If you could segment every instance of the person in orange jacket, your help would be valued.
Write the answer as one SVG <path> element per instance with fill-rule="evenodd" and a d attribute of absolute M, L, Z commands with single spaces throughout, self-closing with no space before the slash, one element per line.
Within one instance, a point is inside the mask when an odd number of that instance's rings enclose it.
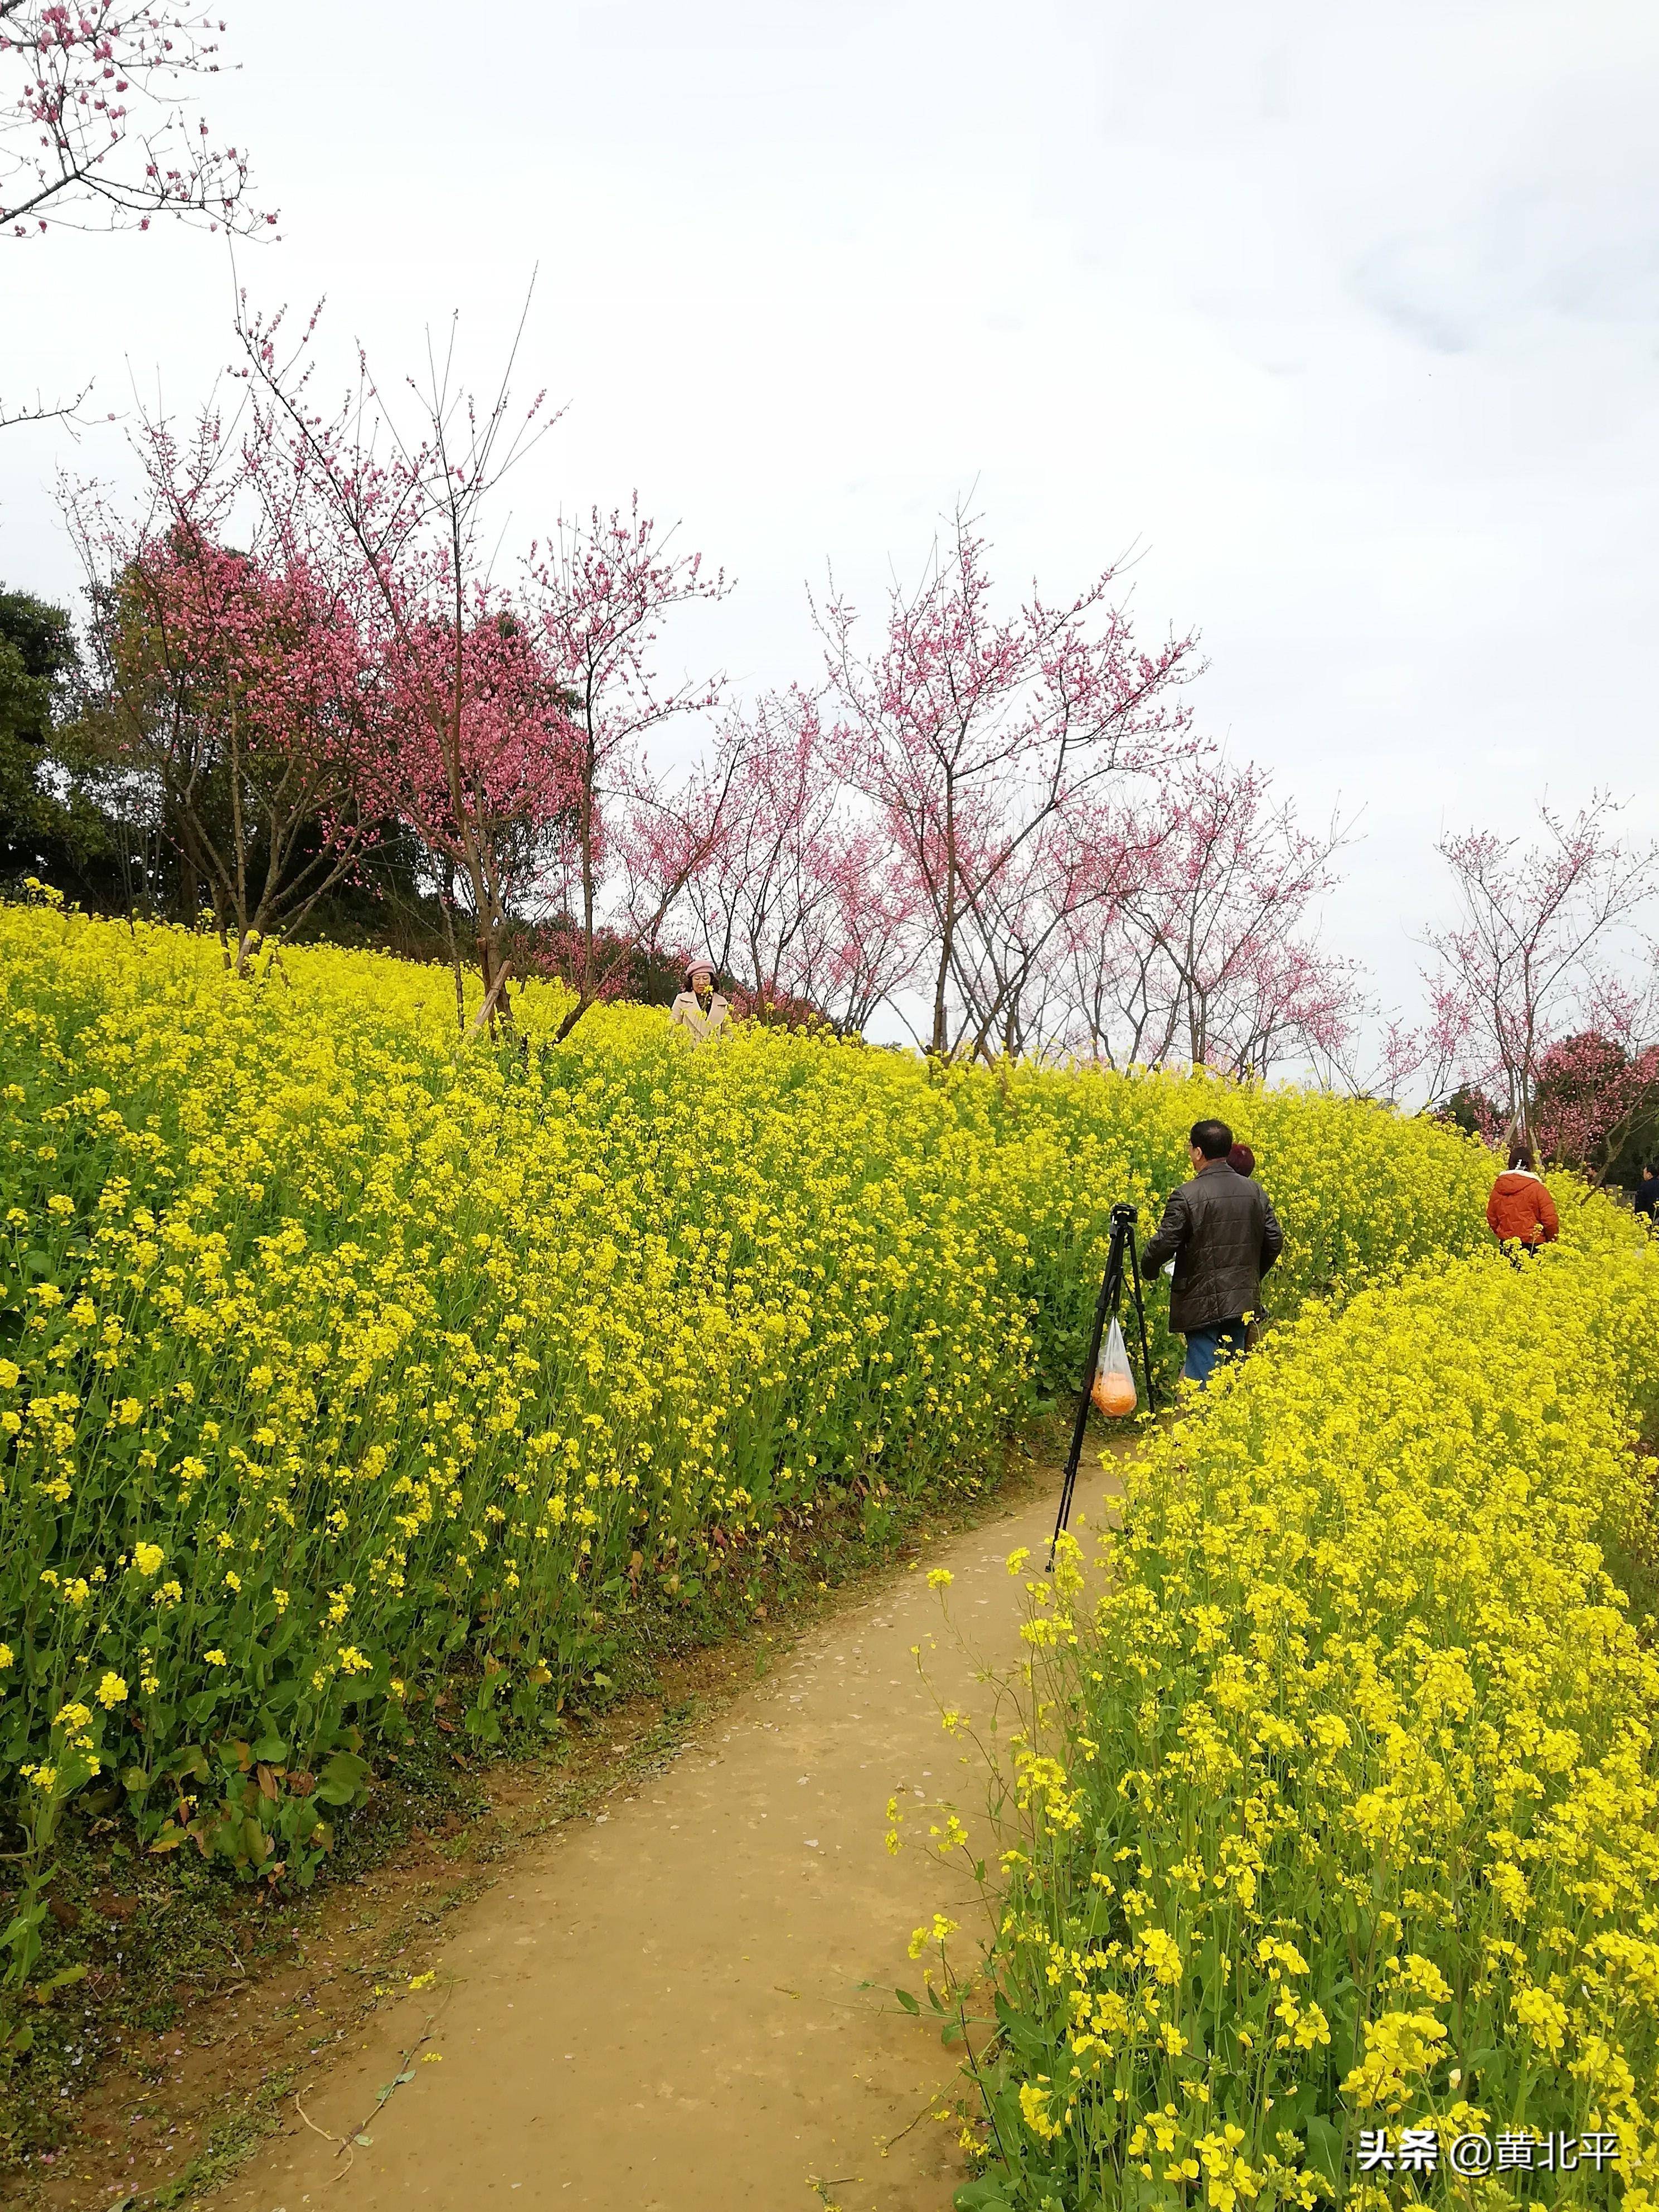
<path fill-rule="evenodd" d="M 1507 1170 L 1496 1179 L 1488 1200 L 1487 1217 L 1489 1225 L 1500 1242 L 1518 1243 L 1533 1251 L 1542 1243 L 1554 1242 L 1559 1233 L 1559 1216 L 1551 1195 L 1535 1171 L 1534 1155 L 1529 1145 L 1517 1139 L 1510 1145 Z"/>

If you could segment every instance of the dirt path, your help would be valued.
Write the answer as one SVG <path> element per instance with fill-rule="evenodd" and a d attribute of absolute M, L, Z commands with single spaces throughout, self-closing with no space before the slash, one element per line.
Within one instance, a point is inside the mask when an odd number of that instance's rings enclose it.
<path fill-rule="evenodd" d="M 1018 1658 L 1021 1590 L 1003 1565 L 1014 1545 L 1045 1546 L 1054 1508 L 1048 1491 L 1019 1512 L 938 1547 L 927 1563 L 952 1571 L 951 1638 L 923 1571 L 906 1574 L 811 1636 L 637 1795 L 525 1853 L 501 1885 L 465 1911 L 428 1960 L 435 1984 L 376 2012 L 360 2047 L 301 2092 L 309 2119 L 333 2136 L 368 2134 L 349 2163 L 297 2118 L 216 2200 L 240 2212 L 383 2212 L 512 2205 L 514 2212 L 810 2212 L 828 2196 L 848 2212 L 944 2212 L 962 2175 L 948 2134 L 924 2116 L 931 2094 L 956 2076 L 933 2025 L 900 2010 L 892 1987 L 921 1984 L 906 1951 L 910 1931 L 948 1899 L 949 1880 L 918 1850 L 885 1850 L 884 1807 L 896 1792 L 925 1836 L 924 1809 L 948 1797 L 977 1809 L 981 1781 L 941 1729 L 933 1696 L 975 1712 L 975 1674 Z M 375 2101 L 430 2019 L 432 2033 L 382 2110 Z M 1079 1485 L 1079 1517 L 1096 1518 L 1106 1485 L 1099 1471 Z M 932 1637 L 925 1686 L 911 1650 Z"/>

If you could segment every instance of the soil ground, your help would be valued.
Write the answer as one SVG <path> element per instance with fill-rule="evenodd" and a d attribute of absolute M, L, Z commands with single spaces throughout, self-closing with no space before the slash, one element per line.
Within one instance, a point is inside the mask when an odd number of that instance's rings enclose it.
<path fill-rule="evenodd" d="M 545 2207 L 555 2212 L 708 2212 L 834 2204 L 854 2212 L 942 2212 L 963 2175 L 951 2136 L 927 2116 L 957 2074 L 933 2021 L 900 2008 L 895 1986 L 920 1987 L 921 1970 L 907 1957 L 910 1931 L 943 1906 L 972 1926 L 965 1885 L 913 1845 L 893 1856 L 884 1846 L 886 1801 L 901 1797 L 913 1835 L 943 1803 L 981 1804 L 982 1775 L 941 1729 L 937 1704 L 984 1710 L 983 1674 L 1005 1669 L 1018 1657 L 1022 1590 L 1003 1564 L 1014 1545 L 1046 1546 L 1054 1504 L 1048 1485 L 1017 1512 L 928 1550 L 927 1566 L 951 1570 L 950 1628 L 923 1571 L 900 1572 L 801 1639 L 777 1673 L 746 1689 L 667 1766 L 596 1812 L 520 1850 L 501 1882 L 456 1914 L 428 1956 L 405 1955 L 392 1996 L 302 2073 L 284 2127 L 212 2200 L 228 2212 L 383 2212 L 383 2208 Z M 1079 1485 L 1079 1518 L 1096 1519 L 1111 1480 L 1098 1472 Z"/>

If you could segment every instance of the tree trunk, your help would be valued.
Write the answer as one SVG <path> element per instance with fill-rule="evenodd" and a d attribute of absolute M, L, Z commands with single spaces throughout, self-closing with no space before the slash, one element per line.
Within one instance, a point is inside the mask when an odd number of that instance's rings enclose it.
<path fill-rule="evenodd" d="M 455 989 L 458 1029 L 464 1034 L 465 1028 L 464 974 L 453 925 L 452 908 L 453 880 L 452 872 L 440 897 L 441 910 L 443 919 Z"/>
<path fill-rule="evenodd" d="M 593 830 L 594 792 L 591 746 L 588 765 L 585 772 L 580 806 L 580 862 L 583 898 L 581 972 L 580 989 L 585 992 L 592 988 L 593 975 L 596 907 L 595 853 Z"/>
<path fill-rule="evenodd" d="M 953 953 L 957 875 L 957 858 L 954 847 L 954 788 L 947 778 L 945 805 L 945 873 L 941 917 L 941 946 L 939 963 L 935 983 L 931 1056 L 940 1060 L 947 1056 L 949 1048 L 946 994 Z"/>

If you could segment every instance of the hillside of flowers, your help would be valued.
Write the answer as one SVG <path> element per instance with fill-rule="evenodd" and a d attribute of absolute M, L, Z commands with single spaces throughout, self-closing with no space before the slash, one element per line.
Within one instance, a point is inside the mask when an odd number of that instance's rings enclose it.
<path fill-rule="evenodd" d="M 1114 1200 L 1151 1206 L 1185 1172 L 1184 1130 L 1220 1103 L 1256 1147 L 1291 1236 L 1271 1296 L 1278 1313 L 1477 1240 L 1492 1169 L 1477 1146 L 1367 1106 L 1162 1079 L 930 1070 L 914 1056 L 759 1029 L 698 1051 L 649 1008 L 599 1008 L 561 1045 L 557 987 L 525 991 L 511 1036 L 460 1036 L 449 974 L 369 954 L 288 950 L 281 965 L 231 975 L 212 943 L 173 929 L 94 921 L 38 906 L 0 908 L 0 1800 L 38 1857 L 62 1807 L 95 1780 L 162 1847 L 191 1839 L 246 1870 L 308 1879 L 380 1741 L 421 1722 L 442 1691 L 478 1739 L 549 1718 L 575 1685 L 599 1680 L 631 1620 L 751 1577 L 777 1530 L 805 1530 L 827 1496 L 891 1501 L 992 1468 L 1007 1433 L 1074 1373 Z"/>
<path fill-rule="evenodd" d="M 1054 1583 L 1030 1583 L 1031 1667 L 994 1757 L 1006 1844 L 988 1959 L 997 2033 L 978 2027 L 971 2108 L 985 2172 L 957 2200 L 976 2212 L 1071 2206 L 1384 2204 L 1443 2185 L 1471 2203 L 1650 2202 L 1659 2172 L 1659 1762 L 1654 1736 L 1659 1662 L 1613 1571 L 1652 1590 L 1651 1492 L 1632 1443 L 1658 1395 L 1659 1249 L 1600 1201 L 1569 1209 L 1563 1244 L 1525 1267 L 1482 1255 L 1355 1297 L 1340 1316 L 1311 1310 L 1149 1449 L 1134 1470 L 1107 1577 L 1091 1582 L 1074 1546 Z M 1440 2168 L 1415 2154 L 1433 2130 Z"/>

